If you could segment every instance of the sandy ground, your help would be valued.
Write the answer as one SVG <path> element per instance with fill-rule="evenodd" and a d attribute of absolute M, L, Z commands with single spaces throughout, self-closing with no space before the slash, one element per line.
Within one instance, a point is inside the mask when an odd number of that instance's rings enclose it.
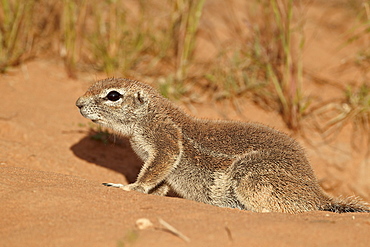
<path fill-rule="evenodd" d="M 62 66 L 52 61 L 36 61 L 27 64 L 9 74 L 0 76 L 1 105 L 0 103 L 0 246 L 269 246 L 367 246 L 370 239 L 370 214 L 338 214 L 322 212 L 312 212 L 295 215 L 271 213 L 260 214 L 232 209 L 219 208 L 175 197 L 163 197 L 124 191 L 102 186 L 101 182 L 130 182 L 134 181 L 141 164 L 125 140 L 107 144 L 91 138 L 89 122 L 80 116 L 74 102 L 86 89 L 93 79 L 72 80 L 67 78 Z M 229 115 L 229 118 L 238 118 L 238 114 L 224 106 L 224 111 L 220 106 L 204 105 L 195 106 L 194 115 L 217 118 Z M 262 122 L 284 129 L 284 125 L 276 120 L 277 114 L 264 112 L 252 105 L 248 105 L 248 112 Z M 189 243 L 173 233 L 160 223 L 159 219 L 164 220 L 190 239 Z M 141 218 L 148 218 L 155 226 L 142 230 L 136 226 L 136 221 Z M 322 168 L 320 174 L 325 174 Z"/>
<path fill-rule="evenodd" d="M 107 143 L 92 137 L 91 128 L 97 128 L 80 115 L 75 103 L 93 81 L 103 77 L 91 74 L 82 74 L 75 80 L 68 78 L 62 64 L 57 61 L 48 59 L 32 61 L 0 76 L 0 246 L 76 246 L 118 246 L 284 246 L 370 246 L 370 214 L 362 213 L 337 214 L 324 212 L 311 212 L 294 215 L 271 213 L 254 213 L 234 209 L 220 208 L 175 197 L 163 197 L 124 191 L 102 186 L 102 182 L 128 183 L 134 182 L 142 162 L 136 157 L 125 139 Z M 305 148 L 317 176 L 324 189 L 333 195 L 358 195 L 370 202 L 370 158 L 365 156 L 366 148 L 352 149 L 350 129 L 345 129 L 332 144 L 322 142 L 317 133 L 309 131 L 312 124 L 308 121 L 304 127 L 304 135 L 295 135 Z M 307 14 L 307 47 L 304 53 L 306 73 L 316 77 L 312 81 L 328 80 L 338 83 L 357 80 L 361 75 L 353 69 L 340 67 L 341 63 L 346 64 L 348 58 L 356 52 L 351 45 L 338 49 L 340 43 L 337 38 L 346 28 L 348 16 L 344 15 L 334 7 L 327 9 L 313 3 Z M 184 109 L 198 117 L 257 121 L 289 133 L 277 113 L 264 111 L 245 99 L 237 102 L 239 112 L 228 102 L 183 105 Z M 336 97 L 346 85 L 333 87 L 323 83 L 305 84 L 305 94 L 324 100 Z M 154 225 L 141 231 L 136 224 L 137 219 L 148 218 Z M 163 225 L 164 220 L 188 238 L 188 242 Z"/>

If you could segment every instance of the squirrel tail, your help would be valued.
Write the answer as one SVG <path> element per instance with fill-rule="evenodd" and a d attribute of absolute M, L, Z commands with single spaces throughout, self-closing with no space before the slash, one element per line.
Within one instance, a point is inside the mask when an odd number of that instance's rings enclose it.
<path fill-rule="evenodd" d="M 338 213 L 362 212 L 366 212 L 370 213 L 370 209 L 369 204 L 363 201 L 357 197 L 351 197 L 345 198 L 329 199 L 329 201 L 325 204 L 320 207 L 320 210 L 324 211 L 328 211 Z"/>

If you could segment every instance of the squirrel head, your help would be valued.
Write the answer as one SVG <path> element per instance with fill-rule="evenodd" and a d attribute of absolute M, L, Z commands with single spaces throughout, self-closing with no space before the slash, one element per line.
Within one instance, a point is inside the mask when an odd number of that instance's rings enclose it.
<path fill-rule="evenodd" d="M 80 113 L 85 117 L 105 127 L 108 127 L 124 135 L 129 136 L 133 128 L 133 124 L 140 122 L 147 115 L 150 101 L 155 92 L 150 86 L 133 80 L 118 78 L 109 78 L 107 79 L 98 81 L 91 86 L 84 95 L 79 98 L 76 102 L 76 106 L 80 109 Z"/>

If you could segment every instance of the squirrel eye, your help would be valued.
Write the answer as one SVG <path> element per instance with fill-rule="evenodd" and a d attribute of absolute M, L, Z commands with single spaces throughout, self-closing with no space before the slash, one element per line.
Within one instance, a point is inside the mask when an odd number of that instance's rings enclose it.
<path fill-rule="evenodd" d="M 116 101 L 120 99 L 122 95 L 118 92 L 116 91 L 112 91 L 108 93 L 106 97 L 108 100 L 112 101 Z"/>

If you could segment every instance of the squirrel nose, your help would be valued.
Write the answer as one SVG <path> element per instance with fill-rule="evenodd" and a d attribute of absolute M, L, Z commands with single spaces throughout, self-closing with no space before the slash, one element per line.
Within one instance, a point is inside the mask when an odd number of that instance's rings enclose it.
<path fill-rule="evenodd" d="M 76 105 L 80 110 L 85 104 L 84 100 L 80 97 L 76 102 Z"/>

